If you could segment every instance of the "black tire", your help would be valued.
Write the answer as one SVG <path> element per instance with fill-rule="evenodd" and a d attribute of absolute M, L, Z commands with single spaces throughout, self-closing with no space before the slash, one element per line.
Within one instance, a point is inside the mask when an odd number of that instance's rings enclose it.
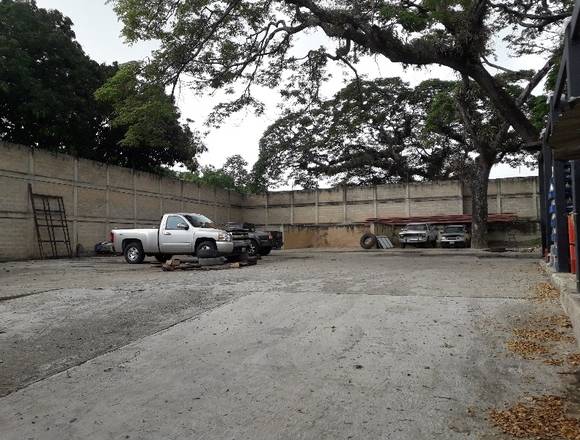
<path fill-rule="evenodd" d="M 377 248 L 377 238 L 374 234 L 370 233 L 366 233 L 361 237 L 360 242 L 360 244 L 363 249 L 370 249 Z"/>
<path fill-rule="evenodd" d="M 260 253 L 262 256 L 266 256 L 270 254 L 272 250 L 272 248 L 271 248 L 265 247 L 267 248 L 262 248 L 260 249 Z"/>
<path fill-rule="evenodd" d="M 126 262 L 130 264 L 141 264 L 145 258 L 145 254 L 141 243 L 137 241 L 133 241 L 126 244 L 123 252 Z"/>
<path fill-rule="evenodd" d="M 154 256 L 157 261 L 161 263 L 165 263 L 166 262 L 172 258 L 172 255 L 160 254 Z"/>
<path fill-rule="evenodd" d="M 217 250 L 209 249 L 201 249 L 197 252 L 196 257 L 197 255 L 198 259 L 210 258 L 218 258 L 219 254 Z"/>
<path fill-rule="evenodd" d="M 215 242 L 211 240 L 202 240 L 197 244 L 196 251 L 196 256 L 199 258 L 215 258 L 217 255 L 217 247 Z"/>
<path fill-rule="evenodd" d="M 226 263 L 226 258 L 224 257 L 216 257 L 214 258 L 198 258 L 199 265 L 203 267 L 212 266 L 220 266 Z"/>
<path fill-rule="evenodd" d="M 256 257 L 258 256 L 260 252 L 260 248 L 258 242 L 254 239 L 250 239 L 249 242 L 248 250 L 247 252 L 250 257 Z"/>

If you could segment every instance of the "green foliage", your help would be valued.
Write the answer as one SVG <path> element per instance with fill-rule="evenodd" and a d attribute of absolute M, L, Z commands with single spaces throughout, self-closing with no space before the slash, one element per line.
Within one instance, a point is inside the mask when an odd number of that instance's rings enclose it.
<path fill-rule="evenodd" d="M 514 131 L 506 132 L 499 140 L 495 139 L 505 122 L 482 92 L 473 83 L 468 90 L 462 82 L 427 80 L 412 88 L 399 78 L 385 78 L 372 81 L 351 82 L 331 99 L 302 107 L 285 114 L 267 129 L 260 142 L 260 155 L 252 173 L 258 187 L 286 184 L 291 181 L 304 187 L 316 187 L 321 179 L 336 184 L 376 184 L 401 181 L 454 179 L 469 180 L 474 170 L 474 159 L 483 154 L 492 164 L 503 161 L 515 165 L 527 163 L 532 157 L 521 150 L 522 140 Z M 516 96 L 523 90 L 516 84 L 530 72 L 499 76 L 495 79 Z M 533 97 L 523 106 L 529 117 L 541 125 L 543 97 Z M 460 100 L 469 119 L 469 128 L 458 109 Z"/>
<path fill-rule="evenodd" d="M 543 129 L 546 125 L 546 118 L 549 112 L 549 104 L 547 98 L 544 94 L 540 96 L 534 96 L 530 103 L 531 121 L 539 130 Z"/>
<path fill-rule="evenodd" d="M 0 138 L 6 141 L 45 148 L 54 151 L 74 153 L 97 148 L 96 136 L 103 109 L 91 98 L 94 92 L 115 67 L 100 66 L 89 58 L 75 40 L 71 21 L 56 10 L 49 11 L 37 8 L 34 2 L 18 2 L 11 0 L 1 0 L 0 5 Z"/>
<path fill-rule="evenodd" d="M 95 96 L 98 101 L 111 106 L 113 110 L 109 123 L 112 128 L 122 128 L 124 134 L 118 145 L 124 148 L 131 163 L 140 163 L 140 156 L 149 159 L 147 164 L 141 164 L 141 168 L 146 167 L 153 170 L 167 163 L 180 163 L 193 170 L 197 168 L 196 156 L 205 149 L 202 142 L 187 126 L 179 123 L 180 114 L 171 97 L 165 93 L 163 85 L 145 80 L 141 75 L 141 63 L 133 62 L 121 66 L 117 73 L 95 92 Z"/>
<path fill-rule="evenodd" d="M 188 85 L 198 92 L 221 88 L 229 95 L 228 101 L 220 104 L 210 122 L 219 124 L 230 114 L 247 107 L 261 114 L 265 109 L 254 93 L 256 86 L 281 89 L 289 107 L 319 100 L 320 84 L 332 75 L 331 61 L 340 62 L 352 68 L 366 55 L 385 57 L 392 61 L 406 65 L 424 66 L 436 64 L 445 66 L 474 81 L 501 115 L 530 143 L 537 142 L 538 132 L 517 104 L 515 98 L 496 81 L 484 66 L 483 58 L 495 56 L 497 37 L 510 28 L 509 42 L 515 53 L 540 53 L 554 47 L 558 27 L 571 10 L 572 0 L 521 1 L 517 0 L 503 0 L 496 2 L 477 0 L 356 0 L 329 0 L 324 2 L 296 0 L 259 0 L 253 1 L 191 0 L 180 2 L 172 0 L 111 0 L 124 27 L 123 32 L 129 41 L 158 40 L 161 45 L 152 62 L 154 69 L 166 84 L 175 84 L 184 76 L 188 77 Z M 333 42 L 315 50 L 297 42 L 301 34 L 308 34 L 317 31 L 324 32 Z"/>
<path fill-rule="evenodd" d="M 458 176 L 461 167 L 451 138 L 445 134 L 427 130 L 424 123 L 434 97 L 449 91 L 452 86 L 449 82 L 433 80 L 413 89 L 399 78 L 385 78 L 372 81 L 354 81 L 338 92 L 334 97 L 286 114 L 268 128 L 260 141 L 260 155 L 253 172 L 258 186 L 286 184 L 289 180 L 304 187 L 316 187 L 321 179 L 337 184 L 377 184 L 391 182 L 444 179 Z"/>
<path fill-rule="evenodd" d="M 239 155 L 234 155 L 227 158 L 222 168 L 217 169 L 211 165 L 202 167 L 195 172 L 179 173 L 178 177 L 187 181 L 234 191 L 243 192 L 255 192 L 255 187 L 247 170 L 248 163 Z"/>
<path fill-rule="evenodd" d="M 33 1 L 0 0 L 0 139 L 123 166 L 132 166 L 141 170 L 163 172 L 162 167 L 182 163 L 194 170 L 197 166 L 195 157 L 204 147 L 188 127 L 179 125 L 179 115 L 171 99 L 160 85 L 148 84 L 137 75 L 138 64 L 131 64 L 119 70 L 117 65 L 100 65 L 89 58 L 75 39 L 71 20 L 57 11 L 38 8 Z M 95 92 L 101 99 L 96 101 Z"/>

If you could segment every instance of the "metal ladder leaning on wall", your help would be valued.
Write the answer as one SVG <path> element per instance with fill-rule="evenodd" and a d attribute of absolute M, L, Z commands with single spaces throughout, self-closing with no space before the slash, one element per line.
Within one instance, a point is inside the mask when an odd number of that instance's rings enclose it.
<path fill-rule="evenodd" d="M 68 227 L 66 213 L 63 198 L 60 196 L 37 194 L 33 193 L 31 184 L 29 184 L 28 189 L 33 212 L 40 254 L 42 259 L 51 258 L 55 258 L 72 257 L 72 249 Z M 44 249 L 47 244 L 49 249 Z"/>

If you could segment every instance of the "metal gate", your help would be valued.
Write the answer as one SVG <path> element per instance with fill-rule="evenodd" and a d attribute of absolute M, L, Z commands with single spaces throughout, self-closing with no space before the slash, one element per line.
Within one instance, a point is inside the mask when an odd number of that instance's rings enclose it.
<path fill-rule="evenodd" d="M 31 183 L 28 187 L 30 199 L 32 206 L 40 254 L 42 259 L 51 258 L 55 258 L 72 257 L 72 250 L 64 202 L 61 196 L 38 194 L 33 193 Z"/>

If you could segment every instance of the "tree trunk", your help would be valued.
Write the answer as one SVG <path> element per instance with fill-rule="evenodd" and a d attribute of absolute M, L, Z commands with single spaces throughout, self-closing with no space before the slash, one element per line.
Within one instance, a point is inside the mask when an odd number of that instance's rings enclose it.
<path fill-rule="evenodd" d="M 472 219 L 471 244 L 472 248 L 482 249 L 488 247 L 488 186 L 490 173 L 493 162 L 480 156 L 476 161 L 474 173 L 472 180 Z"/>

